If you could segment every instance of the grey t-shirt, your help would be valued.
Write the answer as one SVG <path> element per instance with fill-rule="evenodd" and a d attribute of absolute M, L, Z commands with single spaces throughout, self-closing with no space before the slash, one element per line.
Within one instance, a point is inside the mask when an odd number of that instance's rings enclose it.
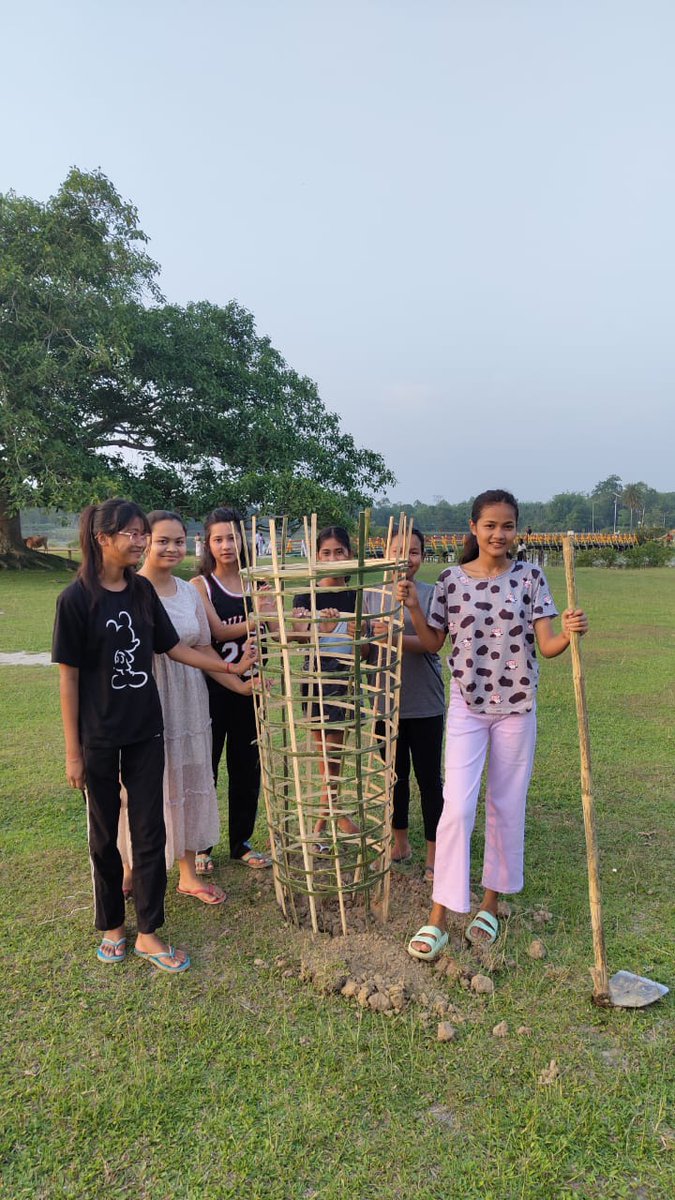
<path fill-rule="evenodd" d="M 542 570 L 525 562 L 515 562 L 502 574 L 494 578 L 480 579 L 468 577 L 461 566 L 452 566 L 442 573 L 436 585 L 428 619 L 429 624 L 449 633 L 454 646 L 447 663 L 468 707 L 492 713 L 496 711 L 521 713 L 530 711 L 535 703 L 538 674 L 535 646 L 534 624 L 537 619 L 559 615 Z"/>
<path fill-rule="evenodd" d="M 440 657 L 436 654 L 403 652 L 399 719 L 415 719 L 443 715 L 445 707 L 445 694 Z M 390 607 L 390 599 L 380 591 L 370 590 L 365 593 L 365 611 L 373 616 Z M 421 582 L 416 584 L 422 609 L 428 619 L 429 610 L 434 594 L 434 585 Z M 417 636 L 409 613 L 404 610 L 404 635 Z M 380 692 L 375 699 L 376 711 L 383 711 L 384 698 Z"/>

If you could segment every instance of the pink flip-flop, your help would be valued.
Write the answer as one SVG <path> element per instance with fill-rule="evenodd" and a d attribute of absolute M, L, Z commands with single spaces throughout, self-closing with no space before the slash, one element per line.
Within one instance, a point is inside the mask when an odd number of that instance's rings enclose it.
<path fill-rule="evenodd" d="M 210 906 L 219 905 L 225 902 L 227 894 L 223 892 L 221 896 L 217 896 L 215 885 L 210 884 L 193 890 L 177 888 L 177 893 L 181 895 L 193 897 Z"/>

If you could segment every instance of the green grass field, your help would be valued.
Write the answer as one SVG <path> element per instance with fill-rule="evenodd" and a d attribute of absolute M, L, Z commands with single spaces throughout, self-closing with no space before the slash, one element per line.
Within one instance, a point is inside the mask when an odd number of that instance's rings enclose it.
<path fill-rule="evenodd" d="M 2 1039 L 0 1196 L 12 1200 L 62 1198 L 336 1200 L 505 1200 L 591 1197 L 665 1200 L 675 1195 L 675 1135 L 672 995 L 651 1010 L 602 1012 L 589 1004 L 591 949 L 570 658 L 542 663 L 537 761 L 530 794 L 525 891 L 515 899 L 508 935 L 517 968 L 497 978 L 492 998 L 471 998 L 449 979 L 439 986 L 470 1016 L 455 1042 L 442 1045 L 414 1008 L 397 1017 L 367 1013 L 274 968 L 275 956 L 297 953 L 298 938 L 281 922 L 270 881 L 219 858 L 219 878 L 230 894 L 224 909 L 211 910 L 177 897 L 172 873 L 167 897 L 168 933 L 192 953 L 193 968 L 177 979 L 155 974 L 137 958 L 113 968 L 97 963 L 82 798 L 65 787 L 56 669 L 0 667 L 0 816 L 2 835 Z M 615 572 L 579 570 L 579 593 L 593 626 L 584 643 L 610 969 L 624 967 L 674 986 L 672 656 L 673 571 Z M 0 650 L 48 650 L 56 595 L 71 575 L 0 574 Z M 543 904 L 555 915 L 545 934 L 549 957 L 543 965 L 527 959 L 528 913 Z M 549 1087 L 537 1081 L 553 1058 L 561 1074 Z M 548 572 L 560 608 L 564 605 L 562 571 Z M 421 852 L 420 808 L 413 804 L 413 842 Z M 492 1027 L 506 1019 L 512 1032 L 505 1040 L 492 1037 Z M 257 845 L 266 839 L 259 819 Z M 526 1023 L 532 1035 L 515 1034 Z"/>

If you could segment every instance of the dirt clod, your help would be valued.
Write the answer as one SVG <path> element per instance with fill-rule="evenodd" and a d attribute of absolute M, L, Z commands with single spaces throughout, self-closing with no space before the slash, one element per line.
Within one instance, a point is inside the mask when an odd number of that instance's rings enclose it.
<path fill-rule="evenodd" d="M 531 942 L 528 948 L 528 954 L 532 959 L 539 960 L 546 958 L 547 952 L 546 947 L 541 939 L 535 938 Z"/>
<path fill-rule="evenodd" d="M 443 955 L 436 965 L 436 970 L 439 975 L 446 976 L 449 980 L 454 982 L 461 976 L 463 968 L 457 960 L 447 955 Z"/>
<path fill-rule="evenodd" d="M 348 998 L 352 998 L 358 995 L 361 985 L 355 978 L 348 978 L 341 989 L 341 994 Z"/>
<path fill-rule="evenodd" d="M 376 990 L 372 981 L 368 981 L 362 985 L 359 990 L 356 997 L 358 1004 L 365 1008 L 368 1004 L 369 998 Z"/>
<path fill-rule="evenodd" d="M 532 915 L 533 924 L 542 925 L 547 924 L 553 920 L 553 914 L 549 911 L 545 909 L 541 909 L 535 911 Z"/>
<path fill-rule="evenodd" d="M 521 1036 L 530 1036 L 532 1033 L 532 1028 L 526 1025 L 520 1025 L 517 1030 L 517 1034 Z"/>
<path fill-rule="evenodd" d="M 479 974 L 475 974 L 471 980 L 471 990 L 478 994 L 482 994 L 489 995 L 494 993 L 494 984 L 492 979 L 485 975 Z"/>
<path fill-rule="evenodd" d="M 509 1028 L 508 1024 L 505 1020 L 493 1026 L 492 1035 L 497 1038 L 506 1038 L 509 1034 Z"/>
<path fill-rule="evenodd" d="M 456 1040 L 457 1032 L 453 1025 L 446 1021 L 442 1021 L 438 1024 L 437 1035 L 437 1040 L 441 1042 L 447 1042 Z"/>
<path fill-rule="evenodd" d="M 443 1018 L 447 1013 L 449 1005 L 448 1000 L 443 996 L 438 994 L 431 997 L 430 1008 L 434 1015 Z"/>
<path fill-rule="evenodd" d="M 548 1086 L 554 1083 L 560 1076 L 560 1070 L 556 1060 L 552 1059 L 547 1067 L 543 1069 L 538 1078 L 538 1084 L 541 1086 Z"/>
<path fill-rule="evenodd" d="M 391 1000 L 386 993 L 378 991 L 371 994 L 368 998 L 368 1005 L 373 1011 L 380 1012 L 386 1012 L 392 1008 Z"/>
<path fill-rule="evenodd" d="M 391 1003 L 394 1010 L 400 1012 L 406 1007 L 409 997 L 406 987 L 401 983 L 393 983 L 388 990 Z"/>
<path fill-rule="evenodd" d="M 497 914 L 499 918 L 507 920 L 511 917 L 512 913 L 511 905 L 506 901 L 500 901 L 498 904 Z"/>

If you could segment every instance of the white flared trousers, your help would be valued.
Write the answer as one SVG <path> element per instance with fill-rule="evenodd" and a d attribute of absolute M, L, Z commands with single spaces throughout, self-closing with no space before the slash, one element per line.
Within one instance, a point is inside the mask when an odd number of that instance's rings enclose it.
<path fill-rule="evenodd" d="M 485 847 L 482 886 L 503 893 L 515 893 L 523 888 L 524 835 L 526 800 L 533 762 L 536 738 L 536 710 L 522 714 L 476 712 L 468 707 L 457 684 L 453 682 L 446 730 L 444 804 L 437 832 L 433 901 L 456 912 L 468 912 L 470 908 L 470 847 L 483 768 L 489 747 L 486 799 Z"/>

